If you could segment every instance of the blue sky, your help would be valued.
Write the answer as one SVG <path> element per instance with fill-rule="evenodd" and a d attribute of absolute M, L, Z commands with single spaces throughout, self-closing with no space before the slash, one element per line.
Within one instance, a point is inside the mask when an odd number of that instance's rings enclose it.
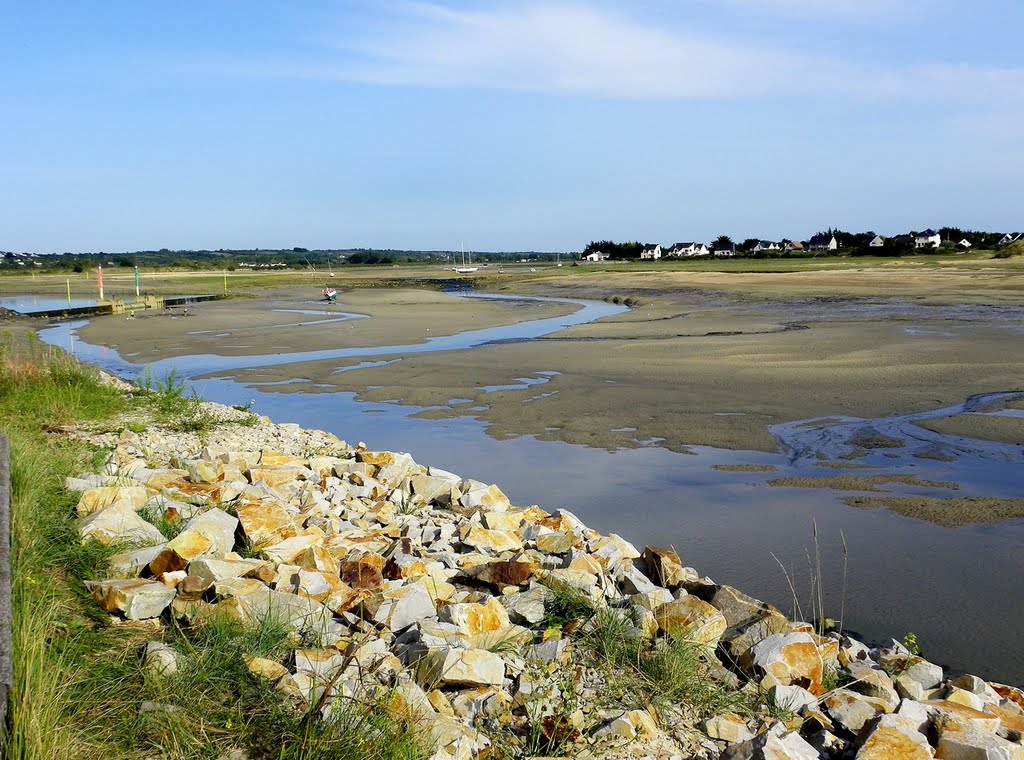
<path fill-rule="evenodd" d="M 119 251 L 151 248 L 344 247 L 504 250 L 580 250 L 590 239 L 709 240 L 718 235 L 804 238 L 828 226 L 890 233 L 945 224 L 1002 231 L 1024 227 L 1024 4 L 1017 0 L 590 0 L 263 2 L 259 0 L 95 3 L 7 0 L 0 13 L 0 250 Z"/>

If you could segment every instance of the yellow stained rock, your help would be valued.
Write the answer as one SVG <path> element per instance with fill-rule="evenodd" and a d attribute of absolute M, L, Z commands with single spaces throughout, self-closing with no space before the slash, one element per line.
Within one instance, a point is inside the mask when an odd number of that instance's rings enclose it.
<path fill-rule="evenodd" d="M 250 483 L 262 482 L 272 489 L 281 485 L 299 480 L 301 476 L 305 474 L 306 470 L 298 467 L 270 467 L 262 466 L 251 467 L 244 472 Z"/>
<path fill-rule="evenodd" d="M 248 656 L 244 656 L 245 663 L 250 672 L 259 677 L 272 681 L 277 681 L 285 676 L 289 675 L 289 670 L 283 665 L 275 661 L 265 658 Z"/>
<path fill-rule="evenodd" d="M 86 489 L 82 493 L 76 508 L 78 514 L 84 516 L 117 503 L 130 505 L 133 509 L 137 509 L 145 505 L 149 498 L 147 490 L 144 486 L 104 486 Z"/>
<path fill-rule="evenodd" d="M 505 608 L 496 597 L 488 596 L 484 603 L 455 604 L 444 608 L 442 612 L 443 618 L 455 625 L 461 634 L 469 636 L 498 632 L 507 629 L 510 625 L 509 617 Z"/>
<path fill-rule="evenodd" d="M 357 452 L 356 457 L 357 461 L 362 463 L 374 465 L 379 467 L 394 463 L 399 455 L 392 452 L 382 451 L 364 451 Z"/>
<path fill-rule="evenodd" d="M 536 542 L 537 549 L 547 554 L 561 554 L 579 546 L 582 542 L 581 539 L 574 534 L 560 531 L 537 535 Z"/>
<path fill-rule="evenodd" d="M 663 605 L 655 610 L 655 616 L 661 629 L 670 635 L 686 639 L 710 647 L 714 647 L 727 627 L 724 615 L 714 607 L 694 596 L 687 595 Z"/>
<path fill-rule="evenodd" d="M 296 559 L 306 551 L 317 545 L 322 545 L 322 535 L 301 535 L 285 539 L 263 549 L 262 553 L 269 558 L 279 563 L 295 564 Z"/>
<path fill-rule="evenodd" d="M 305 462 L 300 458 L 280 452 L 267 449 L 263 449 L 259 455 L 259 465 L 265 467 L 294 466 L 304 466 Z"/>
<path fill-rule="evenodd" d="M 521 539 L 514 533 L 487 529 L 475 524 L 461 526 L 460 532 L 460 539 L 463 543 L 473 547 L 480 551 L 488 551 L 497 552 L 522 550 L 523 546 Z"/>
<path fill-rule="evenodd" d="M 668 588 L 678 587 L 686 577 L 683 565 L 679 556 L 675 551 L 663 549 L 657 547 L 647 546 L 642 554 L 648 568 L 648 575 L 655 584 Z"/>
<path fill-rule="evenodd" d="M 522 515 L 514 511 L 505 512 L 497 511 L 490 511 L 483 514 L 483 521 L 486 528 L 493 530 L 499 530 L 509 532 L 514 532 L 518 530 L 523 521 Z"/>
<path fill-rule="evenodd" d="M 164 573 L 182 570 L 186 568 L 189 562 L 210 551 L 214 546 L 213 541 L 205 534 L 197 530 L 190 529 L 184 531 L 170 541 L 156 558 L 151 561 L 149 568 L 153 575 L 158 576 Z"/>

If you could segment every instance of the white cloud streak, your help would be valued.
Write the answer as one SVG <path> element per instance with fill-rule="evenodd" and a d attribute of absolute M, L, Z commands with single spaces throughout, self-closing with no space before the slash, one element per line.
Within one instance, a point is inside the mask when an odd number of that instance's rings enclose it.
<path fill-rule="evenodd" d="M 1024 89 L 1024 69 L 1001 69 L 941 64 L 887 66 L 806 54 L 774 48 L 767 44 L 712 37 L 688 29 L 663 27 L 606 9 L 579 4 L 555 4 L 526 0 L 484 10 L 455 10 L 430 2 L 403 3 L 385 24 L 347 32 L 343 38 L 333 42 L 342 62 L 245 67 L 249 72 L 316 78 L 328 78 L 380 85 L 444 88 L 469 88 L 635 100 L 723 100 L 789 97 L 855 98 L 862 101 L 953 99 L 1021 106 Z M 768 0 L 772 3 L 799 6 L 852 5 L 855 0 Z M 749 0 L 716 0 L 720 2 L 753 2 Z"/>

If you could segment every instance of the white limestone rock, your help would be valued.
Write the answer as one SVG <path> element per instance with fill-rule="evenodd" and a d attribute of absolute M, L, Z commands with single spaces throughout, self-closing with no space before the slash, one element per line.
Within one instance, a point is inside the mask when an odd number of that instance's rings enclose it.
<path fill-rule="evenodd" d="M 139 579 L 111 580 L 86 583 L 94 598 L 102 608 L 108 611 L 120 611 L 127 619 L 140 620 L 158 617 L 174 598 L 176 593 L 174 589 L 155 581 Z"/>

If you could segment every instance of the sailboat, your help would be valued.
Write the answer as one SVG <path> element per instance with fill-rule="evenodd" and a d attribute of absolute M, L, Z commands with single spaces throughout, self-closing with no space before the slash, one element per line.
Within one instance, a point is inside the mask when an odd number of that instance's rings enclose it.
<path fill-rule="evenodd" d="M 461 266 L 455 267 L 454 271 L 457 273 L 471 273 L 477 271 L 478 267 L 472 266 L 471 253 L 469 257 L 468 264 L 465 250 L 463 245 L 461 254 L 462 260 Z"/>

